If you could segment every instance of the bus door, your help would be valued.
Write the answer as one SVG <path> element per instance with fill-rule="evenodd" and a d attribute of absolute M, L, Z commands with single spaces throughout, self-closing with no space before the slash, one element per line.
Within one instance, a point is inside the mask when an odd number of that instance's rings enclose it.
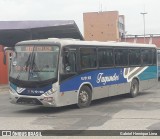
<path fill-rule="evenodd" d="M 73 82 L 73 77 L 77 75 L 77 54 L 76 49 L 72 49 L 68 48 L 63 50 L 63 59 L 62 66 L 63 64 L 62 68 L 62 71 L 64 72 L 60 73 L 60 94 L 61 94 L 59 98 L 58 97 L 59 101 L 58 100 L 59 104 L 59 105 L 70 104 L 78 103 L 77 102 L 77 90 L 75 89 L 75 85 L 77 85 L 77 82 Z M 70 93 L 65 93 L 65 92 L 69 92 Z"/>
<path fill-rule="evenodd" d="M 76 48 L 74 49 L 75 48 L 70 49 L 72 48 L 65 48 L 63 52 L 63 73 L 60 74 L 60 82 L 61 82 L 68 79 L 73 76 L 77 74 L 77 55 Z"/>
<path fill-rule="evenodd" d="M 64 66 L 65 70 L 64 68 L 65 72 L 65 73 L 70 74 L 75 74 L 77 71 L 77 58 L 76 49 L 67 49 L 69 50 L 65 52 L 64 59 Z"/>

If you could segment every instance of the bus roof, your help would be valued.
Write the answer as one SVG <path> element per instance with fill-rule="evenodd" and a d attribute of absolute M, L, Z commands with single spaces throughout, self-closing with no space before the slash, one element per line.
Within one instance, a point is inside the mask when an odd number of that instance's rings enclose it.
<path fill-rule="evenodd" d="M 156 45 L 152 44 L 146 44 L 134 43 L 122 42 L 118 42 L 110 41 L 106 42 L 92 41 L 83 41 L 75 39 L 65 38 L 67 39 L 52 38 L 47 39 L 33 40 L 23 41 L 16 44 L 17 45 L 28 45 L 26 44 L 31 45 L 31 44 L 34 45 L 43 44 L 50 45 L 55 44 L 53 45 L 58 44 L 60 44 L 62 47 L 68 45 L 77 45 L 92 46 L 108 46 L 123 47 L 152 47 L 156 48 Z"/>

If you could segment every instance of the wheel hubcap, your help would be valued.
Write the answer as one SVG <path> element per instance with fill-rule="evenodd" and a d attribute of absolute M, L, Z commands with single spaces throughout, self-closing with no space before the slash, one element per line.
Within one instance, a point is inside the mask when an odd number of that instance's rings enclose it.
<path fill-rule="evenodd" d="M 88 100 L 88 95 L 86 91 L 82 91 L 79 95 L 80 96 L 80 100 L 82 103 L 86 103 Z"/>

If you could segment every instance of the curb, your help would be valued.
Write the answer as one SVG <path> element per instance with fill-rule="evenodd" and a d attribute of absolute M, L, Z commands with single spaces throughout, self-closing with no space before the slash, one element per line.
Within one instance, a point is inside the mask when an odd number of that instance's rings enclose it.
<path fill-rule="evenodd" d="M 9 89 L 9 85 L 0 85 L 0 90 L 5 90 Z"/>

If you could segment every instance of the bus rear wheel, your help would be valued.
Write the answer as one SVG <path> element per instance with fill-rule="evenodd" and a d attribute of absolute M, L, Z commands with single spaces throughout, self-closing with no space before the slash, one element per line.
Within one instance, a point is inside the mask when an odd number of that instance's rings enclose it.
<path fill-rule="evenodd" d="M 139 84 L 137 80 L 135 79 L 133 79 L 131 83 L 130 94 L 129 92 L 130 97 L 134 98 L 135 97 L 138 95 L 139 89 Z"/>
<path fill-rule="evenodd" d="M 91 89 L 87 86 L 82 86 L 79 93 L 78 98 L 78 104 L 77 104 L 79 108 L 89 107 L 88 106 L 90 105 L 92 96 L 91 91 Z"/>

